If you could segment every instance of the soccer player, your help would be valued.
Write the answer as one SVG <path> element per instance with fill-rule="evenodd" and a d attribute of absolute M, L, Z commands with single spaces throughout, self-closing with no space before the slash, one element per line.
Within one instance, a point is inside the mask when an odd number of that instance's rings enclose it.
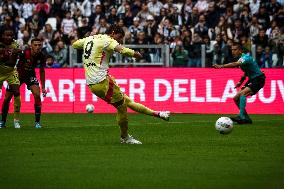
<path fill-rule="evenodd" d="M 260 69 L 258 65 L 251 55 L 242 53 L 244 52 L 240 44 L 236 43 L 235 42 L 232 46 L 231 51 L 232 49 L 232 55 L 235 57 L 239 57 L 238 61 L 222 65 L 213 64 L 213 68 L 227 68 L 240 67 L 244 74 L 236 85 L 235 88 L 239 88 L 248 76 L 248 80 L 238 93 L 234 96 L 234 101 L 235 103 L 238 107 L 240 111 L 238 116 L 236 117 L 232 117 L 231 119 L 239 124 L 252 124 L 252 120 L 251 119 L 247 113 L 245 108 L 246 106 L 246 100 L 247 96 L 251 96 L 256 94 L 260 89 L 264 87 L 265 83 L 266 76 L 265 75 Z"/>
<path fill-rule="evenodd" d="M 19 58 L 19 62 L 17 68 L 19 75 L 20 85 L 24 83 L 26 84 L 28 89 L 31 90 L 32 93 L 34 97 L 35 120 L 35 128 L 41 128 L 40 117 L 41 119 L 41 108 L 42 102 L 41 104 L 40 90 L 39 83 L 36 77 L 35 68 L 40 68 L 40 77 L 42 89 L 42 93 L 44 97 L 45 96 L 47 92 L 46 93 L 45 84 L 45 72 L 44 68 L 46 63 L 46 57 L 41 50 L 42 48 L 42 42 L 41 40 L 37 38 L 33 38 L 31 41 L 31 48 L 29 48 L 25 50 L 21 54 Z M 18 115 L 20 111 L 20 109 L 21 103 L 17 104 L 18 107 L 15 112 L 14 120 L 14 124 L 16 127 L 16 125 L 20 126 L 19 121 L 19 117 Z M 10 101 L 13 95 L 12 91 L 8 88 L 4 99 L 8 99 L 10 103 Z"/>
<path fill-rule="evenodd" d="M 2 87 L 2 82 L 7 81 L 9 85 L 9 89 L 12 96 L 14 95 L 15 99 L 15 103 L 16 101 L 17 103 L 20 98 L 19 87 L 20 81 L 19 83 L 18 73 L 15 67 L 20 52 L 19 45 L 13 40 L 14 36 L 14 32 L 12 28 L 6 27 L 0 35 L 2 38 L 0 44 L 0 77 L 1 89 Z M 7 99 L 5 98 L 3 102 L 2 111 L 2 118 L 0 122 L 0 128 L 5 128 L 6 121 L 9 108 L 9 103 L 11 99 Z"/>
<path fill-rule="evenodd" d="M 125 34 L 122 28 L 116 25 L 111 25 L 104 35 L 93 35 L 76 41 L 71 45 L 76 49 L 83 49 L 83 63 L 85 71 L 86 82 L 91 92 L 108 103 L 113 106 L 117 109 L 117 122 L 120 127 L 121 135 L 120 142 L 128 144 L 142 144 L 141 142 L 135 139 L 130 135 L 128 133 L 128 122 L 127 109 L 128 107 L 137 112 L 157 117 L 167 121 L 169 120 L 170 112 L 168 111 L 163 111 L 157 112 L 148 108 L 141 104 L 135 102 L 122 92 L 119 86 L 116 84 L 115 79 L 108 74 L 109 65 L 109 61 L 114 52 L 115 51 L 125 56 L 129 57 L 133 57 L 137 59 L 142 58 L 141 54 L 138 52 L 120 45 L 119 42 L 122 42 L 123 38 Z"/>

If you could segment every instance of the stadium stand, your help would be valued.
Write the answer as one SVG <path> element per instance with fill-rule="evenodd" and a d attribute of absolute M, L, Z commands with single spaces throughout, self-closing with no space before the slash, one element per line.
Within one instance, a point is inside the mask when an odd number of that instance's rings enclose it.
<path fill-rule="evenodd" d="M 7 25 L 12 26 L 17 34 L 17 40 L 22 44 L 22 48 L 27 48 L 32 37 L 39 37 L 44 41 L 44 51 L 52 57 L 58 67 L 70 67 L 75 66 L 80 67 L 81 57 L 81 52 L 70 49 L 70 45 L 73 40 L 95 33 L 104 33 L 111 24 L 119 24 L 126 32 L 125 43 L 140 49 L 146 55 L 141 64 L 127 60 L 123 60 L 124 66 L 129 63 L 140 66 L 155 66 L 211 67 L 213 63 L 222 64 L 233 59 L 230 50 L 233 41 L 240 42 L 247 51 L 252 53 L 261 67 L 284 67 L 283 57 L 284 53 L 284 0 L 177 0 L 117 0 L 113 1 L 108 0 L 3 0 L 0 3 L 0 31 Z M 121 59 L 113 57 L 112 66 L 121 66 Z M 160 49 L 147 48 L 147 45 L 161 45 Z M 176 55 L 182 55 L 181 59 Z M 167 57 L 164 53 L 169 54 Z"/>

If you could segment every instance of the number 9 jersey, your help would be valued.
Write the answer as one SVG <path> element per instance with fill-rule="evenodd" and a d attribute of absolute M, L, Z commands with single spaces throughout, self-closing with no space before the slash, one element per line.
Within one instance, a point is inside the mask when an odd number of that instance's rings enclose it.
<path fill-rule="evenodd" d="M 78 49 L 83 49 L 83 64 L 85 71 L 86 81 L 87 85 L 100 83 L 102 81 L 107 78 L 108 72 L 110 59 L 114 52 L 115 47 L 120 44 L 117 41 L 110 37 L 111 36 L 106 35 L 98 34 L 100 35 L 95 35 L 91 36 L 75 41 L 72 45 L 73 48 Z"/>

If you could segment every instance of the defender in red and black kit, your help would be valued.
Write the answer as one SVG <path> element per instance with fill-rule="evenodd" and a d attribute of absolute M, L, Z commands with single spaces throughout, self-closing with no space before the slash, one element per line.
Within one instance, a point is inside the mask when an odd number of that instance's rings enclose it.
<path fill-rule="evenodd" d="M 43 54 L 41 50 L 42 48 L 42 42 L 39 38 L 35 38 L 31 40 L 31 48 L 24 50 L 22 54 L 20 55 L 19 62 L 17 66 L 17 70 L 19 75 L 20 85 L 24 83 L 26 84 L 28 89 L 31 90 L 32 93 L 34 97 L 35 119 L 35 127 L 37 128 L 41 128 L 40 120 L 41 114 L 41 105 L 40 88 L 39 83 L 36 77 L 35 68 L 39 68 L 40 70 L 40 77 L 42 89 L 43 96 L 45 96 L 47 92 L 46 93 L 45 86 L 45 69 L 44 71 L 46 60 L 46 55 Z M 5 97 L 10 95 L 11 96 L 14 94 L 8 89 Z"/>

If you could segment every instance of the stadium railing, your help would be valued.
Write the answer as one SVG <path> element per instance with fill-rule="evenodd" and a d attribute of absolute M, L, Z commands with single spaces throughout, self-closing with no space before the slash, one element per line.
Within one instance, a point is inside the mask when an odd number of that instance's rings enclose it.
<path fill-rule="evenodd" d="M 125 45 L 126 47 L 138 50 L 143 56 L 145 58 L 137 62 L 135 59 L 131 58 L 124 57 L 118 53 L 114 54 L 110 61 L 110 65 L 115 67 L 116 66 L 132 66 L 136 67 L 143 66 L 150 66 L 167 67 L 171 67 L 170 58 L 170 49 L 168 45 Z M 69 57 L 70 67 L 82 67 L 82 56 L 79 51 L 71 47 L 70 45 L 69 50 Z"/>

